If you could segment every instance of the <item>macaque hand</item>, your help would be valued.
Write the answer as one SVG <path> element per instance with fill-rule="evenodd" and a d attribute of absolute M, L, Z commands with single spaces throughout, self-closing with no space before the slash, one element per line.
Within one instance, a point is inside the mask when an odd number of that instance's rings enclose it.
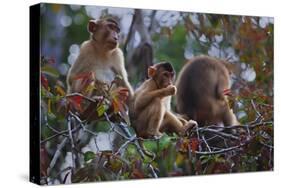
<path fill-rule="evenodd" d="M 119 87 L 118 90 L 118 94 L 121 100 L 125 101 L 125 99 L 126 101 L 129 96 L 129 90 L 128 89 L 123 87 Z"/>
<path fill-rule="evenodd" d="M 169 85 L 166 89 L 168 95 L 175 95 L 177 91 L 177 90 L 176 86 L 172 85 Z"/>

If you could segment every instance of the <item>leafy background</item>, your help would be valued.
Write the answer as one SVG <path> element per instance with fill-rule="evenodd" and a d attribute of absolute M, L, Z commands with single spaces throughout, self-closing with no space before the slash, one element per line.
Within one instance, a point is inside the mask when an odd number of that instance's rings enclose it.
<path fill-rule="evenodd" d="M 273 18 L 263 17 L 236 16 L 166 11 L 140 10 L 90 6 L 41 4 L 41 11 L 41 80 L 42 84 L 41 91 L 42 96 L 41 105 L 42 110 L 41 119 L 41 168 L 42 184 L 54 184 L 76 182 L 110 180 L 117 180 L 154 177 L 151 168 L 159 177 L 254 171 L 273 170 Z M 107 139 L 112 140 L 109 121 L 101 121 L 95 122 L 95 126 L 90 126 L 86 129 L 77 131 L 76 138 L 76 165 L 73 161 L 73 151 L 68 133 L 65 95 L 66 87 L 65 80 L 68 69 L 75 61 L 79 53 L 80 44 L 89 38 L 86 26 L 89 19 L 93 18 L 97 19 L 108 15 L 113 16 L 119 20 L 121 28 L 120 45 L 125 54 L 126 65 L 130 81 L 135 88 L 143 80 L 145 70 L 141 57 L 144 44 L 148 44 L 152 47 L 153 57 L 150 63 L 166 60 L 170 61 L 178 72 L 187 60 L 197 55 L 205 54 L 215 57 L 226 59 L 235 66 L 231 82 L 234 96 L 230 98 L 230 103 L 240 122 L 244 125 L 255 125 L 246 136 L 229 144 L 229 147 L 244 145 L 236 149 L 216 154 L 201 155 L 203 144 L 201 137 L 193 136 L 181 138 L 175 135 L 166 135 L 159 140 L 148 140 L 144 141 L 145 148 L 155 154 L 155 158 L 143 157 L 138 153 L 138 147 L 131 143 L 127 145 L 126 150 L 122 151 L 122 155 L 114 155 L 108 151 L 109 146 L 105 144 Z M 134 16 L 141 20 L 141 24 L 135 26 L 138 30 L 130 32 Z"/>

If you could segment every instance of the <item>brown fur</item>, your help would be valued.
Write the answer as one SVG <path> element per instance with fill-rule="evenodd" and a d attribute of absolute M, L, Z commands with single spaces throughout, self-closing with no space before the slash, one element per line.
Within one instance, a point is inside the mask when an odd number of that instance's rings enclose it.
<path fill-rule="evenodd" d="M 81 46 L 80 53 L 75 63 L 73 64 L 68 73 L 67 78 L 68 93 L 77 92 L 81 91 L 79 80 L 75 80 L 75 77 L 81 74 L 89 73 L 89 72 L 93 73 L 94 78 L 98 83 L 110 85 L 113 80 L 117 74 L 123 78 L 119 85 L 125 87 L 129 90 L 130 97 L 133 95 L 133 91 L 128 81 L 127 77 L 127 73 L 125 69 L 123 53 L 118 46 L 118 34 L 119 30 L 118 24 L 110 19 L 106 20 L 90 20 L 89 22 L 88 29 L 91 35 L 91 39 L 84 42 Z"/>
<path fill-rule="evenodd" d="M 223 123 L 225 126 L 239 124 L 234 114 L 230 108 L 228 104 L 227 97 L 223 94 L 224 90 L 230 88 L 229 81 L 229 72 L 224 61 L 206 56 L 200 56 L 192 59 L 183 67 L 178 77 L 176 84 L 178 91 L 176 95 L 177 111 L 182 114 L 191 118 L 198 122 L 199 125 L 212 124 Z"/>
<path fill-rule="evenodd" d="M 169 110 L 170 102 L 170 96 L 175 95 L 176 91 L 176 87 L 172 83 L 172 77 L 167 75 L 165 79 L 164 73 L 167 72 L 160 64 L 153 65 L 155 73 L 149 72 L 150 79 L 146 80 L 135 92 L 135 95 L 133 99 L 132 108 L 133 115 L 132 120 L 132 125 L 134 126 L 138 136 L 146 138 L 157 136 L 161 136 L 163 131 L 171 132 L 175 132 L 181 135 L 184 135 L 188 129 L 197 123 L 193 121 L 188 122 L 182 118 L 178 117 Z"/>

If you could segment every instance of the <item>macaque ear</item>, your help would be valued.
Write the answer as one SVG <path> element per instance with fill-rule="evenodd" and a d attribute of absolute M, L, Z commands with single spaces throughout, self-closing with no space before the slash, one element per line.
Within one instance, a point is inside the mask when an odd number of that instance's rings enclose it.
<path fill-rule="evenodd" d="M 155 76 L 156 72 L 156 68 L 154 66 L 150 66 L 148 69 L 148 75 L 150 78 Z"/>
<path fill-rule="evenodd" d="M 90 33 L 94 33 L 92 32 L 96 31 L 97 27 L 97 20 L 90 20 L 88 24 L 88 32 Z"/>

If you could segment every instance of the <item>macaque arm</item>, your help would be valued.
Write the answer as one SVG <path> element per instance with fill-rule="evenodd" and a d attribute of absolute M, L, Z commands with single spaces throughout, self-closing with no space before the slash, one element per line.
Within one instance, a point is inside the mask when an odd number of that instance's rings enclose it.
<path fill-rule="evenodd" d="M 75 63 L 71 67 L 67 76 L 68 92 L 69 93 L 75 92 L 79 92 L 80 81 L 79 80 L 75 80 L 75 77 L 81 73 L 86 72 L 87 70 L 87 65 L 80 56 L 79 56 Z"/>
<path fill-rule="evenodd" d="M 151 103 L 155 98 L 160 98 L 158 99 L 168 96 L 167 92 L 167 88 L 162 88 L 164 89 L 160 89 L 149 92 L 142 92 L 137 95 L 135 99 L 135 107 L 136 111 L 138 111 L 142 109 Z"/>
<path fill-rule="evenodd" d="M 134 93 L 132 88 L 128 80 L 128 76 L 126 71 L 125 68 L 123 54 L 121 50 L 119 48 L 117 51 L 116 49 L 117 62 L 115 62 L 115 63 L 113 67 L 114 67 L 114 71 L 122 77 L 121 85 L 124 87 L 126 87 L 129 91 L 129 95 L 132 97 Z"/>
<path fill-rule="evenodd" d="M 124 66 L 121 70 L 121 75 L 123 79 L 122 81 L 122 85 L 128 89 L 129 91 L 130 96 L 132 97 L 134 93 L 132 88 L 128 80 L 127 71 L 126 73 Z"/>

